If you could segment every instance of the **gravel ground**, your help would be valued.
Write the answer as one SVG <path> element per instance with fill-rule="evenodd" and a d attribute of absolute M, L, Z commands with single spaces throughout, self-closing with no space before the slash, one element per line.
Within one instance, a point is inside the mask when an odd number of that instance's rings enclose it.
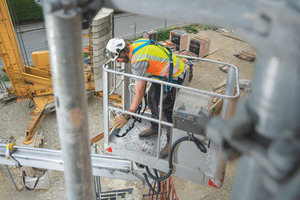
<path fill-rule="evenodd" d="M 206 58 L 225 62 L 229 62 L 239 67 L 239 75 L 240 79 L 245 79 L 252 80 L 254 68 L 254 63 L 236 58 L 233 54 L 239 51 L 245 51 L 255 53 L 254 49 L 246 43 L 230 38 L 224 36 L 218 32 L 210 30 L 204 31 L 204 30 L 199 33 L 211 38 L 211 42 L 210 51 L 220 49 Z M 25 189 L 22 183 L 20 170 L 10 167 L 12 173 L 15 178 L 17 184 L 20 191 L 16 191 L 2 171 L 0 169 L 0 192 L 1 194 L 0 199 L 8 199 L 12 197 L 16 199 L 66 199 L 65 185 L 63 177 L 63 172 L 56 172 L 52 180 L 50 188 L 46 190 L 37 190 L 29 191 Z M 177 177 L 173 177 L 176 190 L 179 199 L 198 199 L 214 200 L 218 199 L 223 200 L 229 199 L 235 171 L 236 161 L 232 161 L 227 164 L 225 180 L 223 187 L 219 189 L 212 188 L 194 183 Z M 12 137 L 16 138 L 24 135 L 25 130 L 30 120 L 29 112 L 34 109 L 28 107 L 29 101 L 25 102 L 12 102 L 0 107 L 0 139 L 7 139 Z M 218 69 L 218 65 L 197 62 L 194 65 L 194 77 L 189 86 L 210 90 L 220 84 L 226 77 L 226 73 L 222 72 Z M 102 99 L 93 97 L 88 100 L 89 110 L 89 130 L 90 138 L 102 132 L 103 132 L 103 112 L 103 104 Z M 37 130 L 44 135 L 44 148 L 48 148 L 52 149 L 56 147 L 59 142 L 57 130 L 56 117 L 54 112 L 46 115 Z M 107 190 L 129 188 L 134 188 L 135 199 L 141 199 L 142 195 L 148 192 L 148 188 L 140 183 L 115 179 L 101 178 L 102 189 Z M 241 96 L 246 96 L 249 94 L 242 91 Z M 224 34 L 235 35 L 231 31 Z M 102 140 L 99 145 L 103 145 Z"/>

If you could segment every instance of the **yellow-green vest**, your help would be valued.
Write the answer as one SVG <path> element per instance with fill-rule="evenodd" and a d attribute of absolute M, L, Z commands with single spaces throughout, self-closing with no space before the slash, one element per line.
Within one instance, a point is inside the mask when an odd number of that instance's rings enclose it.
<path fill-rule="evenodd" d="M 168 50 L 164 47 L 158 45 L 150 44 L 146 45 L 139 49 L 138 46 L 145 45 L 145 43 L 149 43 L 149 39 L 139 39 L 134 42 L 134 43 L 130 45 L 129 56 L 131 60 L 131 64 L 135 63 L 136 62 L 146 60 L 149 62 L 149 66 L 147 70 L 148 77 L 152 77 L 153 75 L 157 77 L 168 77 L 170 62 L 169 55 L 167 54 Z M 184 70 L 184 63 L 178 58 L 173 54 L 172 53 L 173 63 L 173 77 L 176 77 L 180 75 Z M 137 51 L 134 50 L 138 49 Z M 133 54 L 134 51 L 134 56 Z"/>

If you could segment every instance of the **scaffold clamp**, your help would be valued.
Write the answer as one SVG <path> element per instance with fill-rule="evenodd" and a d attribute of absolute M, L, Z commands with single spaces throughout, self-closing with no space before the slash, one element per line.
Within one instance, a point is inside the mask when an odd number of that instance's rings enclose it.
<path fill-rule="evenodd" d="M 13 146 L 16 144 L 14 143 L 8 143 L 6 146 L 5 157 L 7 160 L 11 160 L 15 165 L 15 167 L 19 168 L 21 167 L 20 163 L 11 155 L 18 149 L 15 149 Z"/>

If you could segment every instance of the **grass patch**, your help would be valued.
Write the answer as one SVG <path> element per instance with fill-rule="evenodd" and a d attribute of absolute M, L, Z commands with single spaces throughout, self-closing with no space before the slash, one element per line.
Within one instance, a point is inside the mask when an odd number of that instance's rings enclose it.
<path fill-rule="evenodd" d="M 182 29 L 184 29 L 187 33 L 191 33 L 195 34 L 199 32 L 198 30 L 202 27 L 198 24 L 189 24 L 191 25 L 183 26 Z"/>
<path fill-rule="evenodd" d="M 170 32 L 175 29 L 166 29 L 168 30 L 164 30 L 158 31 L 157 36 L 157 41 L 163 41 L 168 40 L 170 36 Z"/>
<path fill-rule="evenodd" d="M 202 28 L 205 30 L 213 30 L 218 28 L 214 26 L 204 25 Z"/>

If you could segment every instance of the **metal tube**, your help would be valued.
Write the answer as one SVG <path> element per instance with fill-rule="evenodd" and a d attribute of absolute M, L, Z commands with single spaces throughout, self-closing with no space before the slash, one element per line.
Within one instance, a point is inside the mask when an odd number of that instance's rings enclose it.
<path fill-rule="evenodd" d="M 242 199 L 245 200 L 255 199 L 260 200 L 269 199 L 269 194 L 263 189 L 264 187 L 262 181 L 261 181 L 264 170 L 262 166 L 253 158 L 246 154 L 239 158 L 237 165 L 237 169 L 235 175 L 232 192 L 231 193 L 231 200 L 240 200 L 242 194 Z"/>
<path fill-rule="evenodd" d="M 116 74 L 114 74 L 113 77 L 113 87 L 114 91 L 117 87 L 116 88 L 117 83 L 115 82 L 117 82 L 116 78 Z M 113 69 L 116 70 L 116 62 L 113 62 Z"/>
<path fill-rule="evenodd" d="M 58 150 L 52 150 L 52 152 L 47 152 L 46 149 L 36 148 L 27 148 L 25 147 L 21 148 L 14 146 L 16 150 L 12 156 L 19 162 L 21 166 L 25 166 L 39 168 L 55 170 L 62 171 L 67 170 L 64 167 L 63 152 Z M 139 181 L 141 180 L 136 175 L 140 176 L 141 174 L 140 172 L 130 173 L 132 169 L 132 165 L 131 161 L 126 160 L 119 157 L 95 154 L 91 154 L 92 161 L 93 175 L 96 176 L 101 176 L 113 178 L 117 177 L 121 179 Z M 15 162 L 13 160 L 5 158 L 6 144 L 1 144 L 0 151 L 0 164 L 9 165 L 15 165 Z M 114 173 L 110 172 L 114 171 Z"/>
<path fill-rule="evenodd" d="M 159 124 L 158 128 L 159 126 L 158 133 L 160 134 L 158 134 L 157 153 L 157 159 L 159 159 L 160 155 L 160 144 L 162 132 L 162 119 L 163 103 L 163 90 L 164 92 L 163 88 L 164 86 L 162 83 L 161 85 L 160 97 L 159 112 L 159 121 L 158 126 Z"/>
<path fill-rule="evenodd" d="M 96 178 L 98 177 L 95 176 L 93 177 L 94 181 L 94 191 L 96 200 L 98 200 L 98 194 L 97 189 Z"/>
<path fill-rule="evenodd" d="M 18 191 L 18 187 L 17 187 L 13 177 L 7 165 L 5 165 L 8 173 L 6 173 L 6 170 L 5 172 L 4 167 L 3 169 L 1 165 L 0 168 L 1 170 L 2 168 L 2 170 L 10 181 L 11 181 L 17 191 Z"/>
<path fill-rule="evenodd" d="M 103 78 L 103 113 L 105 113 L 103 116 L 104 130 L 104 139 L 105 149 L 108 148 L 109 144 L 109 126 L 109 122 L 108 115 L 106 113 L 108 113 L 108 98 L 109 100 L 108 91 L 109 93 L 108 86 L 108 72 L 106 70 L 102 70 Z M 105 69 L 105 67 L 102 68 Z M 103 66 L 105 66 L 104 64 Z"/>
<path fill-rule="evenodd" d="M 116 86 L 117 87 L 115 87 L 110 91 L 109 96 L 111 96 L 118 88 L 123 82 L 125 80 L 122 80 L 119 82 L 118 83 Z"/>
<path fill-rule="evenodd" d="M 132 101 L 131 100 L 131 94 L 129 90 L 128 89 L 129 84 L 131 83 L 130 78 L 126 76 L 122 76 L 123 80 L 124 80 L 123 89 L 123 97 L 122 95 L 123 101 L 123 105 L 124 105 L 123 109 L 128 110 L 130 107 Z M 131 69 L 129 64 L 122 63 L 122 69 L 123 69 L 125 73 L 130 73 Z"/>
<path fill-rule="evenodd" d="M 81 19 L 81 12 L 77 9 L 52 12 L 48 9 L 52 5 L 47 1 L 44 6 L 44 12 L 46 23 L 46 28 L 50 49 L 50 56 L 54 93 L 56 101 L 56 114 L 60 141 L 63 152 L 63 160 L 68 199 L 94 199 L 91 162 L 89 144 L 89 135 L 87 111 L 87 101 L 85 95 L 84 70 L 83 66 Z"/>
<path fill-rule="evenodd" d="M 148 117 L 144 115 L 138 114 L 131 112 L 121 109 L 120 109 L 116 107 L 109 106 L 109 108 L 108 106 L 109 110 L 111 110 L 124 113 L 127 114 L 137 117 L 150 121 L 158 123 L 162 123 L 161 124 L 166 126 L 173 127 L 173 125 L 174 124 L 170 123 L 163 121 L 160 122 L 158 119 L 153 119 L 155 118 Z"/>
<path fill-rule="evenodd" d="M 223 106 L 221 116 L 222 119 L 230 119 L 233 115 L 235 110 L 236 104 L 239 98 L 235 98 L 237 99 L 224 99 L 223 104 Z M 232 96 L 234 95 L 235 91 L 235 84 L 234 77 L 236 76 L 234 71 L 233 68 L 229 68 L 227 74 L 226 84 L 225 95 Z"/>
<path fill-rule="evenodd" d="M 300 100 L 300 77 L 299 66 L 300 60 L 299 56 L 290 58 L 289 59 L 269 56 L 265 55 L 261 55 L 257 61 L 258 67 L 256 67 L 255 75 L 252 87 L 252 92 L 250 96 L 249 103 L 250 112 L 253 117 L 257 117 L 256 131 L 265 137 L 272 139 L 279 139 L 284 131 L 289 130 L 295 134 L 299 135 L 300 125 L 299 121 L 300 117 L 300 109 L 298 109 Z"/>
<path fill-rule="evenodd" d="M 300 93 L 299 64 L 299 56 L 286 58 L 282 57 L 269 56 L 265 54 L 261 54 L 258 60 L 252 87 L 252 92 L 246 106 L 255 128 L 252 134 L 256 134 L 267 139 L 272 143 L 285 137 L 299 135 L 300 123 L 299 125 L 300 114 L 300 110 L 297 108 L 300 101 Z M 257 199 L 267 199 L 271 196 L 264 182 L 264 176 L 270 176 L 266 174 L 266 169 L 268 169 L 270 174 L 271 168 L 269 167 L 265 169 L 264 165 L 256 161 L 253 155 L 251 156 L 243 156 L 239 160 L 232 193 L 232 200 L 239 199 L 242 192 L 244 200 Z M 270 154 L 267 154 L 268 158 L 270 158 Z"/>
<path fill-rule="evenodd" d="M 138 78 L 138 79 L 147 81 L 152 83 L 163 84 L 169 86 L 178 88 L 193 92 L 197 92 L 197 93 L 214 97 L 222 99 L 227 99 L 225 98 L 232 99 L 239 98 L 240 94 L 238 79 L 238 71 L 237 67 L 233 65 L 228 65 L 231 67 L 232 67 L 235 69 L 236 73 L 236 78 L 235 80 L 237 88 L 236 94 L 234 96 L 222 95 L 217 93 L 211 92 L 206 91 L 188 87 L 176 84 L 163 81 L 161 81 L 149 78 L 141 77 L 134 75 L 126 73 L 116 71 L 103 67 L 103 71 L 110 72 L 108 73 L 113 73 L 121 75 L 132 78 Z M 227 65 L 229 64 L 226 63 L 222 63 Z M 217 62 L 220 63 L 222 62 Z"/>

